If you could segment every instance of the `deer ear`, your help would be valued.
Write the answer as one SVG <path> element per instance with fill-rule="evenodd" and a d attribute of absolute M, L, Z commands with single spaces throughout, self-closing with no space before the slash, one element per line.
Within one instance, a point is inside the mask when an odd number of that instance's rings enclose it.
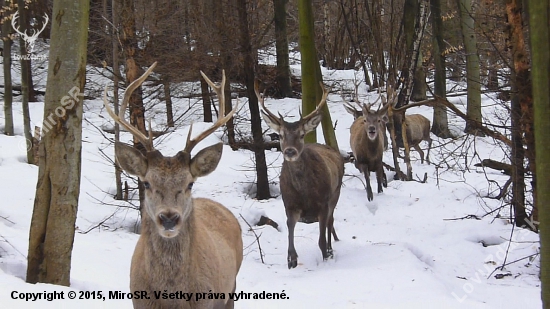
<path fill-rule="evenodd" d="M 389 122 L 389 118 L 388 118 L 387 114 L 384 114 L 381 118 L 381 119 L 384 123 L 388 123 Z"/>
<path fill-rule="evenodd" d="M 215 170 L 221 158 L 223 147 L 223 143 L 219 143 L 214 145 L 207 147 L 198 152 L 191 160 L 190 167 L 190 172 L 194 178 L 205 176 L 209 174 Z"/>
<path fill-rule="evenodd" d="M 303 127 L 306 133 L 307 133 L 316 129 L 317 125 L 318 126 L 322 119 L 322 114 L 318 112 L 313 116 L 304 122 Z"/>
<path fill-rule="evenodd" d="M 278 133 L 280 132 L 281 126 L 280 121 L 277 119 L 273 119 L 267 114 L 262 110 L 261 113 L 264 120 L 270 128 Z"/>
<path fill-rule="evenodd" d="M 147 159 L 142 155 L 140 151 L 132 147 L 127 145 L 120 142 L 115 142 L 115 156 L 118 163 L 123 170 L 132 175 L 142 178 L 145 176 L 148 166 Z"/>

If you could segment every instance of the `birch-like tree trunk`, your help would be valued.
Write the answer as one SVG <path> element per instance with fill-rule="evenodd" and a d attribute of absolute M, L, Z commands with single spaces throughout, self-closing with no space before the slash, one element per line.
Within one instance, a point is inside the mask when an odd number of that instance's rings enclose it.
<path fill-rule="evenodd" d="M 118 19 L 118 15 L 117 0 L 112 0 L 111 4 L 112 6 L 112 43 L 113 65 L 113 100 L 114 110 L 117 115 L 119 112 L 119 97 L 118 93 L 119 89 L 119 76 L 120 72 L 119 59 L 119 37 L 118 28 L 119 24 Z M 115 164 L 116 198 L 118 200 L 123 200 L 122 181 L 122 170 L 118 164 Z M 120 142 L 120 126 L 116 121 L 114 127 L 115 142 Z"/>
<path fill-rule="evenodd" d="M 52 25 L 46 95 L 44 107 L 44 122 L 52 124 L 51 129 L 43 128 L 43 135 L 39 151 L 39 172 L 29 238 L 27 282 L 34 283 L 41 282 L 69 286 L 70 282 L 71 256 L 73 245 L 80 187 L 81 163 L 83 95 L 86 73 L 86 50 L 88 34 L 89 0 L 55 0 L 53 10 L 55 21 Z"/>
<path fill-rule="evenodd" d="M 460 12 L 461 30 L 466 56 L 467 95 L 467 112 L 468 120 L 464 132 L 469 134 L 484 135 L 480 131 L 476 130 L 471 121 L 481 122 L 482 118 L 481 111 L 481 92 L 480 69 L 480 61 L 478 53 L 476 36 L 475 31 L 475 24 L 473 14 L 472 0 L 456 0 Z"/>

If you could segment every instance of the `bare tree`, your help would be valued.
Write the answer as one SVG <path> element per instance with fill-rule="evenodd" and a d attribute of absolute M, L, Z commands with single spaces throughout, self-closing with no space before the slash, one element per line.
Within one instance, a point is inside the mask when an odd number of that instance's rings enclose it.
<path fill-rule="evenodd" d="M 483 135 L 482 133 L 474 129 L 471 123 L 473 121 L 479 122 L 482 120 L 481 111 L 481 92 L 480 69 L 480 62 L 478 53 L 474 19 L 473 14 L 473 5 L 471 0 L 456 0 L 460 12 L 461 30 L 464 47 L 466 54 L 467 95 L 467 110 L 468 120 L 464 132 L 479 135 Z"/>
<path fill-rule="evenodd" d="M 89 0 L 54 0 L 54 15 L 58 17 L 52 27 L 49 58 L 56 60 L 49 62 L 47 86 L 48 90 L 45 97 L 44 120 L 53 115 L 56 121 L 55 125 L 43 136 L 39 151 L 40 155 L 39 172 L 30 231 L 27 274 L 26 282 L 33 283 L 42 282 L 70 286 L 71 254 L 73 245 L 80 187 L 83 97 L 81 93 L 85 85 L 86 47 L 88 32 Z"/>
<path fill-rule="evenodd" d="M 5 120 L 4 135 L 13 136 L 14 132 L 13 113 L 12 106 L 13 97 L 12 90 L 12 79 L 11 74 L 12 60 L 11 55 L 13 42 L 11 36 L 13 31 L 10 23 L 14 10 L 12 0 L 3 0 L 0 5 L 3 13 L 2 16 L 2 25 L 3 55 L 4 88 L 4 114 Z"/>
<path fill-rule="evenodd" d="M 534 124 L 536 148 L 536 170 L 538 177 L 536 184 L 538 194 L 536 204 L 539 210 L 540 226 L 540 244 L 541 256 L 540 267 L 541 289 L 543 308 L 550 308 L 550 210 L 548 206 L 550 202 L 550 165 L 546 163 L 550 161 L 550 107 L 550 73 L 548 69 L 550 65 L 550 2 L 546 1 L 530 0 L 528 4 L 530 23 L 530 37 L 532 56 L 532 69 L 534 117 Z"/>

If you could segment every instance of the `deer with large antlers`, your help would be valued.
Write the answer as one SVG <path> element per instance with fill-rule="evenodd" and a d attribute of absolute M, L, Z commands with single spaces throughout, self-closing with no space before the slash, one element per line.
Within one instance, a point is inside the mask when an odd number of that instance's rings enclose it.
<path fill-rule="evenodd" d="M 132 300 L 135 308 L 233 308 L 234 304 L 228 293 L 234 292 L 236 287 L 236 277 L 243 259 L 242 250 L 241 227 L 234 215 L 220 203 L 204 198 L 193 198 L 191 192 L 195 180 L 212 172 L 218 165 L 222 152 L 222 143 L 207 147 L 192 156 L 192 149 L 201 141 L 228 121 L 236 111 L 238 104 L 224 117 L 224 102 L 225 72 L 220 86 L 217 86 L 201 72 L 202 75 L 219 96 L 219 118 L 211 127 L 192 139 L 190 127 L 185 148 L 172 157 L 165 157 L 159 151 L 154 149 L 150 127 L 148 136 L 124 120 L 124 113 L 131 93 L 142 84 L 155 67 L 155 62 L 142 76 L 130 84 L 125 92 L 119 115 L 115 114 L 109 106 L 105 92 L 104 104 L 109 115 L 118 123 L 134 135 L 145 147 L 147 151 L 146 156 L 134 148 L 118 142 L 114 145 L 116 160 L 123 170 L 139 177 L 145 188 L 141 234 L 132 257 L 130 277 L 130 287 L 132 294 L 141 296 Z M 209 293 L 217 295 L 216 299 L 199 299 L 195 293 Z M 185 297 L 168 297 L 170 293 L 182 293 L 193 293 L 190 300 Z"/>
<path fill-rule="evenodd" d="M 324 259 L 332 257 L 333 253 L 331 242 L 331 234 L 338 240 L 333 224 L 334 220 L 333 215 L 340 193 L 344 171 L 344 160 L 339 152 L 328 146 L 316 143 L 304 144 L 304 138 L 305 134 L 316 129 L 322 118 L 321 109 L 326 102 L 328 91 L 323 86 L 323 97 L 315 110 L 306 116 L 295 122 L 286 122 L 282 115 L 277 116 L 267 109 L 264 103 L 264 98 L 259 94 L 257 82 L 255 88 L 256 94 L 263 109 L 262 115 L 268 126 L 280 135 L 280 144 L 284 159 L 280 176 L 280 187 L 287 218 L 288 234 L 289 243 L 287 260 L 289 269 L 298 266 L 298 257 L 294 244 L 294 231 L 296 223 L 300 221 L 307 223 L 318 222 L 320 234 L 318 244 Z"/>

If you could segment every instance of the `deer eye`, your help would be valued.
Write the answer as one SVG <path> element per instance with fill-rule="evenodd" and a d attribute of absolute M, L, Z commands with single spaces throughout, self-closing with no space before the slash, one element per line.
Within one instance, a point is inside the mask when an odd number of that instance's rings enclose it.
<path fill-rule="evenodd" d="M 300 139 L 303 139 L 305 136 L 305 134 L 303 133 L 300 134 Z"/>
<path fill-rule="evenodd" d="M 150 189 L 150 183 L 146 181 L 145 182 L 144 180 L 143 185 L 145 189 Z"/>
<path fill-rule="evenodd" d="M 191 190 L 194 184 L 194 182 L 190 182 L 187 187 L 187 190 Z"/>

